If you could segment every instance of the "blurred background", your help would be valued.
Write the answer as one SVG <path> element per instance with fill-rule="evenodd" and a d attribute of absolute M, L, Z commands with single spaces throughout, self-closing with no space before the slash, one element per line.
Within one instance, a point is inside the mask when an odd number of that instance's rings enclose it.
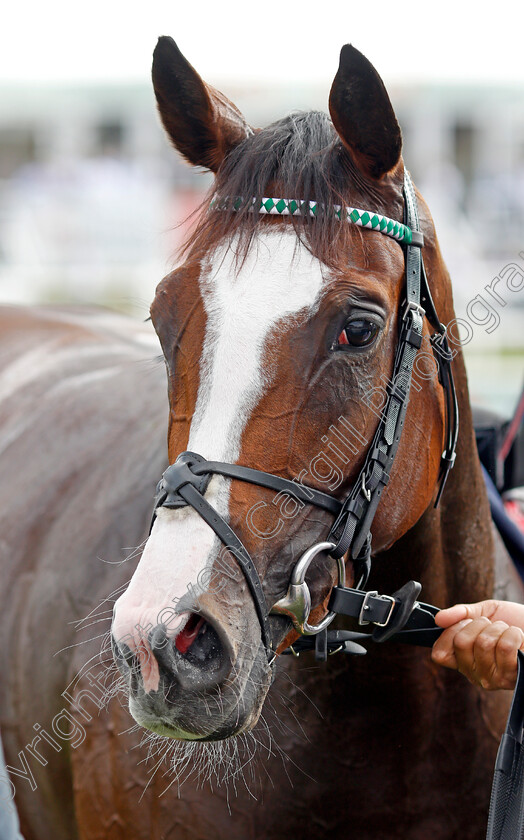
<path fill-rule="evenodd" d="M 159 34 L 171 34 L 198 71 L 238 105 L 253 125 L 263 125 L 301 107 L 325 109 L 341 45 L 350 41 L 372 61 L 384 79 L 403 130 L 405 162 L 433 212 L 442 249 L 454 283 L 457 316 L 461 317 L 473 400 L 510 416 L 524 381 L 524 65 L 522 58 L 524 8 L 521 3 L 501 3 L 482 12 L 478 4 L 442 2 L 433 7 L 407 2 L 401 8 L 333 1 L 328 5 L 267 3 L 259 6 L 237 2 L 186 4 L 154 1 L 136 9 L 126 3 L 93 1 L 85 8 L 52 0 L 45 4 L 20 4 L 5 14 L 0 39 L 0 303 L 87 303 L 107 306 L 145 319 L 157 283 L 176 263 L 176 252 L 187 230 L 184 220 L 198 207 L 210 183 L 209 176 L 188 167 L 169 146 L 157 119 L 150 81 L 151 54 Z"/>

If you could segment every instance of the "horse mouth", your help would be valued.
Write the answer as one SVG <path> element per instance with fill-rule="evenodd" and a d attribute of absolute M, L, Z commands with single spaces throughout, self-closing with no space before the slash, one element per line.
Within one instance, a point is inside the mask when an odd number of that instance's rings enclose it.
<path fill-rule="evenodd" d="M 212 692 L 186 692 L 174 701 L 170 697 L 171 692 L 161 685 L 159 691 L 146 694 L 142 691 L 129 692 L 129 711 L 139 725 L 161 736 L 172 739 L 191 741 L 215 741 L 227 739 L 252 728 L 258 720 L 266 692 L 260 692 L 260 683 L 249 679 L 242 691 L 232 683 L 221 687 Z"/>
<path fill-rule="evenodd" d="M 148 637 L 150 654 L 149 661 L 145 661 L 143 651 L 132 649 L 112 638 L 114 659 L 126 683 L 130 713 L 139 725 L 164 737 L 182 740 L 224 740 L 252 727 L 258 719 L 271 679 L 263 646 L 240 646 L 240 651 L 233 651 L 226 635 L 217 624 L 202 614 L 196 612 L 190 614 L 180 632 L 170 640 L 161 626 L 151 631 Z M 152 666 L 156 676 L 153 684 L 149 678 Z"/>

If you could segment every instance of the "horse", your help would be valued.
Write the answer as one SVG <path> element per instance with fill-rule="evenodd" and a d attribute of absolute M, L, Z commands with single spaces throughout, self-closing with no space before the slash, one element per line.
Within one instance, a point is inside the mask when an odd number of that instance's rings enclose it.
<path fill-rule="evenodd" d="M 24 329 L 2 334 L 13 401 L 6 399 L 4 473 L 9 475 L 2 506 L 8 575 L 2 613 L 8 643 L 2 651 L 2 737 L 26 840 L 124 838 L 329 838 L 435 840 L 480 840 L 485 830 L 493 763 L 508 704 L 505 693 L 490 694 L 432 663 L 427 650 L 391 643 L 370 645 L 366 656 L 333 655 L 317 665 L 308 653 L 297 656 L 299 634 L 326 628 L 335 586 L 368 583 L 359 621 L 373 592 L 393 593 L 410 579 L 422 582 L 425 600 L 441 606 L 491 597 L 520 597 L 519 584 L 492 526 L 476 449 L 463 359 L 457 334 L 450 351 L 461 424 L 454 465 L 442 487 L 442 453 L 447 451 L 447 406 L 427 308 L 405 302 L 406 255 L 399 240 L 415 233 L 404 222 L 406 175 L 401 134 L 388 94 L 373 65 L 352 46 L 344 46 L 329 98 L 330 117 L 317 111 L 295 114 L 255 131 L 231 102 L 201 79 L 170 37 L 161 37 L 154 53 L 153 80 L 160 116 L 172 143 L 190 163 L 215 173 L 213 191 L 185 248 L 184 261 L 158 285 L 150 313 L 165 360 L 168 389 L 167 459 L 163 447 L 165 387 L 159 367 L 136 364 L 147 355 L 144 332 L 98 316 L 56 312 L 25 316 Z M 391 473 L 384 477 L 369 542 L 334 559 L 333 519 L 359 476 L 381 420 L 384 399 L 399 390 L 392 378 L 404 313 L 414 313 L 410 335 L 419 355 Z M 434 308 L 452 340 L 454 316 L 451 287 L 429 210 L 417 192 L 423 258 Z M 300 619 L 289 599 L 290 581 L 306 555 L 309 607 Z M 96 638 L 77 646 L 65 623 L 111 630 L 98 658 Z M 164 467 L 151 527 L 149 499 Z M 99 669 L 112 657 L 116 668 L 107 679 Z M 123 563 L 121 545 L 137 548 Z M 364 481 L 357 493 L 372 496 Z"/>
<path fill-rule="evenodd" d="M 88 658 L 73 627 L 126 579 L 123 547 L 142 543 L 158 472 L 165 468 L 165 422 L 163 368 L 154 362 L 160 348 L 150 328 L 108 311 L 77 307 L 4 307 L 0 308 L 1 456 L 3 481 L 1 485 L 2 627 L 10 643 L 2 646 L 2 679 L 0 683 L 0 728 L 10 775 L 16 789 L 16 802 L 24 838 L 71 838 L 77 836 L 70 754 L 79 731 L 70 714 L 59 716 L 71 706 L 66 690 Z M 0 808 L 15 808 L 5 775 L 0 772 Z M 99 708 L 92 701 L 90 710 L 83 713 L 98 721 Z M 132 462 L 125 457 L 130 445 L 141 463 Z M 86 682 L 97 701 L 104 691 Z M 97 657 L 90 679 L 103 672 Z"/>

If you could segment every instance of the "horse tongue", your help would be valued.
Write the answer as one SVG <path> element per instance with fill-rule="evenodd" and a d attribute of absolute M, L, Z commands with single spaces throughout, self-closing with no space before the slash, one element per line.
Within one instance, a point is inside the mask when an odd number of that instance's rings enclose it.
<path fill-rule="evenodd" d="M 176 649 L 183 654 L 187 652 L 195 640 L 205 622 L 204 619 L 193 613 L 190 617 L 184 627 L 177 636 L 175 642 Z"/>

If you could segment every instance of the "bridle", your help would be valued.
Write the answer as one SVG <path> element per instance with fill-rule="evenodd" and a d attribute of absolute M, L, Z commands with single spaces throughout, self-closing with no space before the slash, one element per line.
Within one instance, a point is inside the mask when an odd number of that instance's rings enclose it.
<path fill-rule="evenodd" d="M 327 632 L 327 628 L 337 613 L 356 617 L 361 625 L 374 624 L 373 641 L 383 641 L 394 636 L 409 643 L 431 645 L 441 632 L 432 621 L 437 608 L 416 601 L 421 585 L 411 581 L 390 597 L 364 590 L 371 568 L 371 526 L 384 489 L 388 483 L 404 425 L 416 355 L 421 346 L 424 316 L 436 330 L 430 339 L 445 397 L 446 411 L 445 449 L 442 455 L 436 506 L 440 499 L 448 474 L 454 463 L 458 432 L 458 408 L 451 365 L 452 360 L 445 327 L 439 320 L 431 295 L 421 254 L 424 241 L 420 228 L 416 198 L 410 177 L 406 170 L 404 180 L 404 223 L 374 213 L 350 208 L 334 207 L 338 218 L 382 233 L 399 241 L 405 249 L 405 291 L 392 377 L 386 389 L 387 397 L 376 432 L 368 449 L 364 464 L 349 494 L 341 501 L 328 494 L 294 481 L 240 465 L 209 461 L 194 453 L 184 451 L 164 473 L 157 490 L 153 520 L 159 507 L 176 508 L 191 506 L 213 530 L 239 564 L 251 593 L 261 628 L 261 636 L 270 664 L 275 658 L 269 623 L 269 614 L 286 615 L 303 638 L 292 646 L 291 652 L 314 647 L 320 660 L 335 649 L 357 653 L 366 652 L 354 644 L 355 640 L 369 638 L 370 634 L 341 631 Z M 226 520 L 208 502 L 205 495 L 211 476 L 216 474 L 265 487 L 327 511 L 335 517 L 326 539 L 308 549 L 293 568 L 288 593 L 268 610 L 258 572 L 247 550 Z M 326 616 L 316 625 L 310 625 L 311 597 L 305 578 L 308 568 L 317 555 L 327 552 L 338 562 L 338 584 L 332 590 Z M 257 204 L 253 199 L 253 212 L 287 215 L 317 215 L 317 204 L 283 199 L 264 199 Z M 356 588 L 346 588 L 343 557 L 347 554 L 354 563 Z"/>

